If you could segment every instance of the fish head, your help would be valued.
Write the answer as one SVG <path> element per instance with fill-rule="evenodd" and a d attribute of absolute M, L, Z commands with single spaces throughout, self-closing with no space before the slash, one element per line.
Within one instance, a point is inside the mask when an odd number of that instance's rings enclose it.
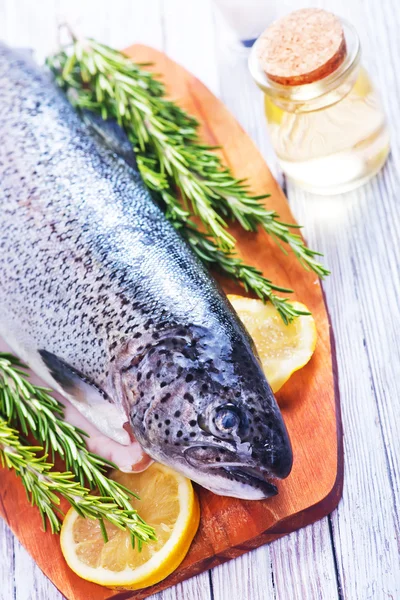
<path fill-rule="evenodd" d="M 236 338 L 228 337 L 222 331 L 219 335 L 198 327 L 192 327 L 160 340 L 145 351 L 140 359 L 135 358 L 135 364 L 125 371 L 124 390 L 130 406 L 130 420 L 136 439 L 153 459 L 169 466 L 217 494 L 247 499 L 261 499 L 276 495 L 277 488 L 271 479 L 287 477 L 292 467 L 292 450 L 286 429 L 271 389 L 267 382 L 249 337 L 241 335 Z"/>

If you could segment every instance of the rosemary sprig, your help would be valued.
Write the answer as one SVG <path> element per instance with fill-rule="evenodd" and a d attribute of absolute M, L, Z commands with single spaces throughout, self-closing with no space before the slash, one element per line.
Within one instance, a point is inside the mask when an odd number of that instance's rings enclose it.
<path fill-rule="evenodd" d="M 57 74 L 56 81 L 69 95 L 70 100 L 77 107 L 98 112 L 105 118 L 113 118 L 124 128 L 136 151 L 146 157 L 151 153 L 157 162 L 156 173 L 160 173 L 163 179 L 162 186 L 169 187 L 171 179 L 180 190 L 184 199 L 190 201 L 194 213 L 199 216 L 209 232 L 217 238 L 222 247 L 233 247 L 235 243 L 233 236 L 226 230 L 227 224 L 222 217 L 214 210 L 212 200 L 203 189 L 202 183 L 197 177 L 193 177 L 190 148 L 186 145 L 187 141 L 195 144 L 197 123 L 176 105 L 164 98 L 164 86 L 149 73 L 119 53 L 93 40 L 74 41 L 72 54 L 64 52 L 47 60 L 47 64 Z M 203 151 L 199 158 L 203 161 L 205 156 L 214 157 L 205 146 L 201 146 Z"/>
<path fill-rule="evenodd" d="M 162 190 L 161 193 L 155 193 L 156 200 L 164 207 L 166 215 L 175 227 L 189 244 L 194 252 L 207 267 L 214 267 L 223 274 L 236 281 L 241 282 L 246 291 L 252 291 L 261 299 L 268 299 L 278 311 L 285 324 L 289 323 L 295 318 L 301 315 L 308 315 L 309 313 L 293 307 L 286 297 L 277 296 L 274 292 L 292 293 L 291 289 L 275 285 L 272 281 L 263 276 L 262 272 L 255 267 L 246 264 L 231 251 L 219 247 L 210 236 L 200 230 L 192 220 L 189 212 L 183 209 L 176 197 L 171 195 L 168 191 Z M 148 186 L 153 189 L 151 183 L 147 182 Z M 146 173 L 143 178 L 146 182 Z"/>
<path fill-rule="evenodd" d="M 71 47 L 48 59 L 47 63 L 55 75 L 57 83 L 65 90 L 72 103 L 80 109 L 88 109 L 99 113 L 105 118 L 115 119 L 125 130 L 136 152 L 139 168 L 146 184 L 164 202 L 167 217 L 176 223 L 197 253 L 207 265 L 212 263 L 243 284 L 245 288 L 280 305 L 287 323 L 300 314 L 283 299 L 280 303 L 271 292 L 283 290 L 262 276 L 260 271 L 233 258 L 235 250 L 235 239 L 227 229 L 227 219 L 236 220 L 246 230 L 255 231 L 260 226 L 277 241 L 285 244 L 293 251 L 303 266 L 323 277 L 330 272 L 317 260 L 319 253 L 308 248 L 299 234 L 291 231 L 299 226 L 280 222 L 277 214 L 264 208 L 263 201 L 268 195 L 251 196 L 247 182 L 235 178 L 228 167 L 224 166 L 215 149 L 200 142 L 198 135 L 198 123 L 175 103 L 166 99 L 163 84 L 150 73 L 120 53 L 93 40 L 73 40 Z M 199 216 L 208 237 L 204 237 L 193 222 L 189 225 L 191 232 L 185 234 L 186 225 L 178 222 L 188 220 L 192 214 Z M 220 250 L 212 253 L 212 261 L 199 252 L 199 239 L 208 240 L 206 247 Z M 178 189 L 182 203 L 175 198 Z M 192 235 L 197 228 L 198 234 Z"/>
<path fill-rule="evenodd" d="M 289 323 L 295 318 L 301 315 L 308 315 L 309 313 L 293 307 L 286 297 L 277 296 L 274 292 L 292 293 L 291 289 L 276 285 L 270 280 L 263 276 L 262 272 L 255 267 L 246 264 L 231 251 L 219 247 L 210 236 L 200 230 L 192 220 L 189 212 L 184 210 L 175 196 L 171 195 L 168 191 L 162 190 L 160 194 L 156 194 L 156 199 L 164 206 L 166 215 L 177 229 L 190 245 L 195 253 L 206 266 L 216 268 L 223 274 L 236 281 L 240 281 L 246 291 L 252 291 L 261 299 L 268 299 L 278 311 L 285 324 Z M 147 183 L 152 190 L 150 182 Z M 146 181 L 146 174 L 143 179 Z"/>
<path fill-rule="evenodd" d="M 46 527 L 48 518 L 53 533 L 58 532 L 60 528 L 60 521 L 57 513 L 60 501 L 57 495 L 46 484 L 45 475 L 53 466 L 46 462 L 45 457 L 39 457 L 35 454 L 43 448 L 25 445 L 20 439 L 18 432 L 10 427 L 10 426 L 4 418 L 0 417 L 0 460 L 1 464 L 9 469 L 14 469 L 17 475 L 21 478 L 29 499 L 31 503 L 39 508 L 42 517 L 44 529 Z"/>
<path fill-rule="evenodd" d="M 47 455 L 38 455 L 44 448 L 26 445 L 21 439 L 17 431 L 11 428 L 4 418 L 0 416 L 0 460 L 3 466 L 14 470 L 21 479 L 26 490 L 28 498 L 32 504 L 37 506 L 41 513 L 44 529 L 49 521 L 52 533 L 59 532 L 61 524 L 59 518 L 61 512 L 59 495 L 64 497 L 82 517 L 100 520 L 103 536 L 107 542 L 107 537 L 104 521 L 106 520 L 122 530 L 127 529 L 130 533 L 133 545 L 137 539 L 139 545 L 151 539 L 155 539 L 154 531 L 150 526 L 146 525 L 133 508 L 127 509 L 120 508 L 112 498 L 93 495 L 76 480 L 74 475 L 71 471 L 57 472 L 52 470 L 53 464 L 47 461 Z"/>
<path fill-rule="evenodd" d="M 122 485 L 108 478 L 106 474 L 107 469 L 116 465 L 88 451 L 83 438 L 86 434 L 63 420 L 63 407 L 46 389 L 30 384 L 24 365 L 15 357 L 8 354 L 0 353 L 0 436 L 0 449 L 4 464 L 10 468 L 14 468 L 22 480 L 32 503 L 38 506 L 45 524 L 47 516 L 53 532 L 59 530 L 59 523 L 57 514 L 59 502 L 58 494 L 67 499 L 82 516 L 99 519 L 105 536 L 104 519 L 121 528 L 129 530 L 133 541 L 137 539 L 139 544 L 155 537 L 154 529 L 144 522 L 130 504 L 129 499 L 134 494 Z M 38 447 L 26 446 L 12 426 L 19 429 L 24 435 L 31 433 L 44 444 L 44 448 Z M 53 462 L 55 453 L 65 460 L 67 472 L 63 473 L 53 472 L 53 463 L 47 461 L 49 451 Z M 90 494 L 90 489 L 98 489 L 100 496 Z M 38 456 L 39 452 L 44 452 L 43 456 Z"/>
<path fill-rule="evenodd" d="M 105 474 L 109 468 L 116 468 L 115 464 L 88 451 L 84 439 L 87 434 L 70 424 L 64 421 L 64 410 L 62 404 L 49 394 L 49 390 L 30 384 L 25 366 L 14 355 L 0 353 L 0 410 L 10 423 L 25 435 L 32 433 L 35 439 L 43 443 L 46 454 L 51 453 L 52 461 L 57 453 L 65 462 L 67 470 L 72 470 L 79 480 L 82 486 L 87 485 L 91 489 L 98 489 L 102 496 L 112 496 L 118 505 L 124 508 L 130 509 L 129 497 L 135 494 L 120 484 L 108 478 Z"/>
<path fill-rule="evenodd" d="M 234 279 L 241 281 L 246 291 L 250 290 L 254 292 L 262 299 L 268 298 L 278 311 L 286 325 L 296 317 L 310 314 L 306 311 L 302 311 L 296 308 L 286 298 L 278 296 L 273 291 L 287 293 L 293 290 L 275 285 L 272 281 L 264 277 L 261 271 L 254 267 L 247 265 L 238 257 L 229 252 L 220 249 L 207 235 L 200 231 L 195 227 L 185 224 L 181 230 L 183 236 L 189 243 L 194 251 L 203 262 L 211 266 L 215 266 L 224 274 Z"/>

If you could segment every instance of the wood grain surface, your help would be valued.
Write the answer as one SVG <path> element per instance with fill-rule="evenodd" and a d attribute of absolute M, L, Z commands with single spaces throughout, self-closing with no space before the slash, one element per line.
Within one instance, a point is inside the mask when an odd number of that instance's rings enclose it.
<path fill-rule="evenodd" d="M 325 516 L 335 508 L 340 498 L 343 480 L 343 462 L 339 399 L 335 378 L 336 374 L 332 334 L 319 281 L 313 273 L 302 268 L 293 254 L 285 255 L 266 233 L 248 234 L 237 227 L 233 229 L 241 254 L 246 261 L 257 266 L 282 286 L 296 289 L 297 296 L 310 308 L 316 321 L 318 334 L 317 348 L 309 364 L 294 375 L 277 396 L 293 447 L 294 463 L 290 476 L 278 484 L 279 495 L 260 503 L 217 496 L 197 486 L 201 509 L 200 527 L 190 551 L 183 563 L 170 577 L 150 590 L 116 593 L 82 581 L 72 573 L 61 556 L 58 538 L 42 531 L 39 515 L 33 507 L 28 507 L 23 487 L 12 472 L 0 469 L 0 513 L 43 570 L 69 600 L 85 600 L 89 597 L 104 598 L 144 598 L 154 591 L 176 583 Z M 169 95 L 199 120 L 201 127 L 200 135 L 209 144 L 220 147 L 224 160 L 239 178 L 247 176 L 254 192 L 258 195 L 269 190 L 268 206 L 279 214 L 284 222 L 292 222 L 293 218 L 285 197 L 253 143 L 223 104 L 194 76 L 160 52 L 145 46 L 133 46 L 125 52 L 138 63 L 151 63 L 153 72 L 161 74 Z M 231 282 L 222 281 L 226 291 L 243 292 Z"/>
<path fill-rule="evenodd" d="M 57 47 L 57 23 L 67 21 L 81 33 L 117 47 L 124 47 L 135 41 L 161 49 L 196 75 L 226 104 L 256 144 L 277 179 L 283 186 L 297 220 L 304 225 L 304 233 L 310 245 L 323 252 L 332 274 L 323 285 L 335 333 L 344 436 L 345 472 L 343 499 L 329 517 L 157 594 L 155 600 L 385 600 L 400 598 L 399 508 L 400 504 L 400 348 L 398 330 L 400 275 L 399 263 L 400 249 L 399 224 L 400 212 L 400 113 L 398 108 L 400 95 L 400 6 L 397 0 L 270 0 L 264 5 L 270 17 L 306 6 L 324 7 L 348 19 L 356 27 L 361 39 L 364 62 L 380 90 L 390 125 L 392 151 L 387 164 L 379 176 L 358 191 L 331 198 L 314 196 L 285 183 L 268 138 L 262 107 L 262 97 L 248 73 L 246 52 L 240 49 L 213 0 L 77 0 L 0 0 L 0 38 L 12 45 L 33 49 L 40 60 Z M 0 600 L 62 600 L 63 596 L 43 574 L 0 518 Z"/>

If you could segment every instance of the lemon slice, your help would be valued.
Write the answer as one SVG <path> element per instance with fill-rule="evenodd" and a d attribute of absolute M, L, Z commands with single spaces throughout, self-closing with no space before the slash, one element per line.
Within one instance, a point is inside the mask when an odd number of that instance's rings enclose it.
<path fill-rule="evenodd" d="M 277 392 L 290 377 L 292 373 L 303 367 L 310 359 L 316 347 L 317 335 L 315 322 L 312 316 L 299 316 L 290 325 L 285 325 L 275 307 L 269 303 L 265 304 L 260 300 L 233 295 L 229 295 L 228 298 L 254 341 L 257 350 L 267 379 L 273 391 Z M 298 302 L 290 302 L 294 307 L 303 311 L 308 311 L 306 306 Z"/>
<path fill-rule="evenodd" d="M 140 495 L 140 500 L 132 499 L 132 504 L 146 522 L 155 528 L 157 541 L 144 543 L 141 552 L 132 548 L 129 534 L 121 530 L 109 523 L 105 523 L 109 542 L 104 542 L 98 521 L 80 517 L 74 509 L 69 510 L 64 520 L 61 533 L 61 549 L 66 560 L 71 569 L 82 578 L 104 586 L 132 589 L 138 589 L 152 585 L 162 580 L 175 570 L 185 556 L 188 550 L 199 525 L 200 513 L 198 501 L 190 481 L 172 470 L 160 464 L 154 463 L 145 472 L 130 474 L 114 471 L 111 477 Z"/>

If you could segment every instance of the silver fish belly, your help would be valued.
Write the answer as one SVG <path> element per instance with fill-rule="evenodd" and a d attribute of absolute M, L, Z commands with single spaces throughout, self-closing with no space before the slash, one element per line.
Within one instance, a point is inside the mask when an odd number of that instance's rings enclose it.
<path fill-rule="evenodd" d="M 278 493 L 270 479 L 288 476 L 292 463 L 291 447 L 279 409 L 255 355 L 252 342 L 223 293 L 151 199 L 132 160 L 130 165 L 85 125 L 46 73 L 5 46 L 0 47 L 0 334 L 31 368 L 72 402 L 97 428 L 121 443 L 128 443 L 129 435 L 124 425 L 128 420 L 135 436 L 149 456 L 174 468 L 217 493 L 253 499 L 262 498 Z"/>

